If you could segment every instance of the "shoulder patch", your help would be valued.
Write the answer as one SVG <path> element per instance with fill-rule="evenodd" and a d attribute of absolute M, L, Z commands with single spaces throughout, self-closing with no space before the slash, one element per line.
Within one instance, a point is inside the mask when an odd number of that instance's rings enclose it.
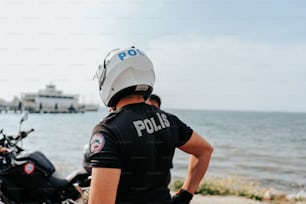
<path fill-rule="evenodd" d="M 105 142 L 105 140 L 104 136 L 100 133 L 97 133 L 93 135 L 90 140 L 90 152 L 92 153 L 96 153 L 102 150 L 104 146 Z"/>

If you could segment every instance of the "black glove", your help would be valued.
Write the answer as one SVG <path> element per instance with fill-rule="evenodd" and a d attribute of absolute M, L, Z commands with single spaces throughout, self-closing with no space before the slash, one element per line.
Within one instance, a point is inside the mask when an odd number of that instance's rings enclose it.
<path fill-rule="evenodd" d="M 189 204 L 193 196 L 192 194 L 187 191 L 183 189 L 180 189 L 172 198 L 172 203 L 175 204 Z"/>

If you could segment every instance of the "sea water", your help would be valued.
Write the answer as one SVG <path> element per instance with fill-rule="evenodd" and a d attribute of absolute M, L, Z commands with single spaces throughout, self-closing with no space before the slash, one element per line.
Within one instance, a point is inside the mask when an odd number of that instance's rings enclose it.
<path fill-rule="evenodd" d="M 250 112 L 228 111 L 166 110 L 175 114 L 214 146 L 214 151 L 207 174 L 213 176 L 221 176 L 236 175 L 259 182 L 263 187 L 271 187 L 283 191 L 288 194 L 301 192 L 306 186 L 306 113 Z M 92 129 L 107 113 L 107 109 L 103 109 L 97 112 L 91 112 L 75 114 L 30 114 L 28 121 L 24 122 L 22 129 L 26 130 L 32 128 L 36 129 L 23 142 L 23 147 L 29 151 L 39 150 L 43 152 L 54 164 L 59 172 L 63 175 L 67 175 L 74 170 L 81 167 L 82 163 L 82 156 L 84 145 L 88 144 Z M 10 134 L 18 133 L 20 114 L 12 113 L 0 113 L 0 129 L 3 128 L 5 133 Z M 188 161 L 188 156 L 180 151 L 176 151 L 172 173 L 173 177 L 185 177 Z"/>

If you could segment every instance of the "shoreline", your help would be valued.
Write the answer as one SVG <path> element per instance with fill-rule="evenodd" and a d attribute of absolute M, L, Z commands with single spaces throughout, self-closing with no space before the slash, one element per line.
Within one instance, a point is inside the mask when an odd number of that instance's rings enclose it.
<path fill-rule="evenodd" d="M 205 204 L 203 203 L 212 204 L 269 204 L 267 203 L 262 201 L 258 201 L 242 197 L 236 196 L 209 196 L 211 195 L 205 196 L 197 194 L 196 194 L 191 201 L 191 203 L 189 204 Z"/>
<path fill-rule="evenodd" d="M 191 201 L 190 204 L 205 204 L 203 203 L 212 204 L 306 204 L 306 200 L 284 200 L 280 201 L 268 200 L 259 201 L 238 196 L 216 196 L 208 195 L 204 196 L 202 195 L 196 194 Z"/>
<path fill-rule="evenodd" d="M 265 188 L 261 186 L 257 183 L 253 181 L 240 179 L 242 178 L 236 176 L 232 177 L 205 177 L 199 186 L 190 204 L 200 204 L 204 203 L 217 204 L 279 204 L 306 204 L 306 192 L 303 190 L 295 194 L 287 194 L 272 187 Z M 175 180 L 172 180 L 169 187 L 172 195 L 183 185 L 183 178 Z"/>
<path fill-rule="evenodd" d="M 203 203 L 211 204 L 270 204 L 272 203 L 267 203 L 263 201 L 259 201 L 243 197 L 239 196 L 235 196 L 227 195 L 229 196 L 213 195 L 207 195 L 195 194 L 192 199 L 190 203 L 191 204 L 205 204 Z M 175 194 L 175 192 L 171 191 L 171 195 Z"/>
<path fill-rule="evenodd" d="M 208 195 L 194 194 L 194 195 L 190 203 L 191 204 L 202 204 L 206 203 L 209 204 L 306 204 L 306 197 L 293 197 L 286 195 L 285 196 L 280 198 L 281 199 L 274 199 L 271 197 L 264 198 L 263 200 L 257 200 L 241 196 L 233 195 Z M 173 195 L 176 193 L 173 191 L 171 191 L 171 195 Z"/>

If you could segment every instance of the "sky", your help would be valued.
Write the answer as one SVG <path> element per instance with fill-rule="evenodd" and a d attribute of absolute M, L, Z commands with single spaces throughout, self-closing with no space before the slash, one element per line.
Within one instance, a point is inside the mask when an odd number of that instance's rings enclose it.
<path fill-rule="evenodd" d="M 102 104 L 99 97 L 97 81 L 92 79 L 99 63 L 111 49 L 135 46 L 145 52 L 153 62 L 156 74 L 155 93 L 161 96 L 163 108 L 201 109 L 206 110 L 241 110 L 306 112 L 306 1 L 300 0 L 192 0 L 188 1 L 158 0 L 153 1 L 137 0 L 122 1 L 116 0 L 0 0 L 0 98 L 10 100 L 24 92 L 35 92 L 52 82 L 65 93 L 80 93 L 80 102 Z"/>

